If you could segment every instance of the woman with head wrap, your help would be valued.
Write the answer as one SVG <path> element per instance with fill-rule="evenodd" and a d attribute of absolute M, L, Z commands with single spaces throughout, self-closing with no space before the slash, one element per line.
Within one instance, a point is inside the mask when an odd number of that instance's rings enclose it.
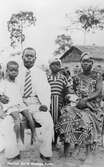
<path fill-rule="evenodd" d="M 63 136 L 63 138 L 65 145 L 65 154 L 67 154 L 69 150 L 71 144 L 75 144 L 73 145 L 78 146 L 84 145 L 88 148 L 90 146 L 98 142 L 99 136 L 100 136 L 102 132 L 103 120 L 103 113 L 100 106 L 101 98 L 102 84 L 102 80 L 101 76 L 96 73 L 97 72 L 92 71 L 93 62 L 93 58 L 91 57 L 89 53 L 84 53 L 81 55 L 81 59 L 80 61 L 82 69 L 82 72 L 75 76 L 73 80 L 73 86 L 75 93 L 78 97 L 79 99 L 75 107 L 67 106 L 62 109 L 63 111 L 56 129 L 57 129 L 60 134 L 60 136 Z"/>

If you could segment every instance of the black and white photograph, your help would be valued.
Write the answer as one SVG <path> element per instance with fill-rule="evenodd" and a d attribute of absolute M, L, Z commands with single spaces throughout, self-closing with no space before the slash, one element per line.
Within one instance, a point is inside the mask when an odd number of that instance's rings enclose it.
<path fill-rule="evenodd" d="M 19 0 L 1 0 L 0 3 L 0 167 L 104 167 L 104 1 L 102 0 Z"/>

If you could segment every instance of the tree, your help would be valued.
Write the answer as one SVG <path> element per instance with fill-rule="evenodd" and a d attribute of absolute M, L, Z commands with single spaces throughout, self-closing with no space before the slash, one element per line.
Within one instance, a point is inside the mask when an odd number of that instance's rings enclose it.
<path fill-rule="evenodd" d="M 65 51 L 69 49 L 71 47 L 72 43 L 72 41 L 71 36 L 63 34 L 59 35 L 58 35 L 56 40 L 55 41 L 56 45 L 58 45 L 58 48 L 54 53 L 55 56 L 58 55 L 65 53 Z"/>
<path fill-rule="evenodd" d="M 75 11 L 76 17 L 75 21 L 74 19 L 72 19 L 71 24 L 75 26 L 73 27 L 76 29 L 78 29 L 78 28 L 84 31 L 84 45 L 86 42 L 86 33 L 92 31 L 92 32 L 96 32 L 96 30 L 103 30 L 104 28 L 104 9 L 95 8 L 89 7 L 90 8 L 80 9 Z M 67 17 L 69 17 L 68 14 Z"/>
<path fill-rule="evenodd" d="M 84 33 L 86 36 L 86 32 L 88 32 L 92 30 L 94 31 L 99 30 L 103 30 L 104 28 L 104 9 L 91 8 L 87 8 L 89 9 L 77 10 L 76 13 L 78 16 L 78 20 L 81 25 L 82 29 L 84 29 Z"/>
<path fill-rule="evenodd" d="M 104 9 L 89 8 L 88 9 L 78 10 L 76 12 L 78 15 L 78 19 L 81 24 L 82 28 L 88 31 L 93 30 L 91 29 L 95 30 L 98 29 L 103 30 L 104 28 Z"/>
<path fill-rule="evenodd" d="M 32 25 L 35 25 L 36 19 L 36 18 L 33 13 L 34 12 L 29 11 L 25 11 L 25 12 L 22 11 L 16 14 L 12 14 L 11 18 L 10 19 L 7 23 L 8 27 L 8 30 L 10 34 L 11 44 L 11 45 L 14 49 L 18 44 L 21 44 L 21 49 L 22 47 L 22 43 L 24 42 L 25 38 L 25 34 L 23 32 L 24 28 L 28 26 L 28 27 Z"/>

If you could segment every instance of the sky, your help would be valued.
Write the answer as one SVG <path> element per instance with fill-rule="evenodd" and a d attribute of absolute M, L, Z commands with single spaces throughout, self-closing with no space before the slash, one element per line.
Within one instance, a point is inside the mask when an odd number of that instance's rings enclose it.
<path fill-rule="evenodd" d="M 0 0 L 0 50 L 9 48 L 10 41 L 9 38 L 9 34 L 7 30 L 7 22 L 10 18 L 13 13 L 17 13 L 20 11 L 33 11 L 37 18 L 36 25 L 35 27 L 31 27 L 25 30 L 26 39 L 24 43 L 24 48 L 28 46 L 34 47 L 36 50 L 37 54 L 40 58 L 41 61 L 49 60 L 47 59 L 52 56 L 55 49 L 56 49 L 55 40 L 58 34 L 59 35 L 65 33 L 64 27 L 67 23 L 68 19 L 67 21 L 64 14 L 68 13 L 72 14 L 77 9 L 83 8 L 91 6 L 95 7 L 104 8 L 104 1 L 102 0 L 50 0 Z M 87 45 L 91 45 L 94 43 L 97 45 L 103 45 L 104 47 L 104 31 L 100 32 L 95 33 L 97 34 L 88 33 L 86 38 L 87 42 Z M 82 45 L 83 43 L 83 32 L 74 30 L 72 30 L 68 33 L 71 35 L 72 39 L 74 45 Z"/>

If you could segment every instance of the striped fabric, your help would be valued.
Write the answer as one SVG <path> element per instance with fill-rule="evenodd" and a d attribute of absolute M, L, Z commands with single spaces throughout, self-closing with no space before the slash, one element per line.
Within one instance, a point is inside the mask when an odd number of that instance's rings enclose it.
<path fill-rule="evenodd" d="M 54 95 L 61 95 L 64 87 L 68 87 L 68 81 L 66 77 L 60 73 L 59 74 L 55 76 L 51 75 L 48 77 L 48 80 L 51 87 L 51 94 Z"/>
<path fill-rule="evenodd" d="M 31 76 L 31 72 L 29 71 L 27 71 L 25 78 L 24 91 L 24 97 L 27 98 L 31 96 L 32 92 L 32 85 Z"/>
<path fill-rule="evenodd" d="M 58 102 L 59 104 L 58 99 L 59 97 L 56 95 L 55 95 L 51 97 L 51 104 L 52 102 L 51 109 L 51 114 L 54 122 L 56 123 L 58 119 L 58 111 L 57 113 L 58 109 Z"/>
<path fill-rule="evenodd" d="M 48 81 L 51 87 L 51 110 L 50 110 L 54 123 L 57 123 L 57 121 L 59 117 L 60 111 L 63 105 L 63 92 L 64 88 L 67 88 L 68 86 L 68 82 L 67 78 L 63 75 L 59 73 L 55 76 L 51 75 L 48 77 Z"/>

